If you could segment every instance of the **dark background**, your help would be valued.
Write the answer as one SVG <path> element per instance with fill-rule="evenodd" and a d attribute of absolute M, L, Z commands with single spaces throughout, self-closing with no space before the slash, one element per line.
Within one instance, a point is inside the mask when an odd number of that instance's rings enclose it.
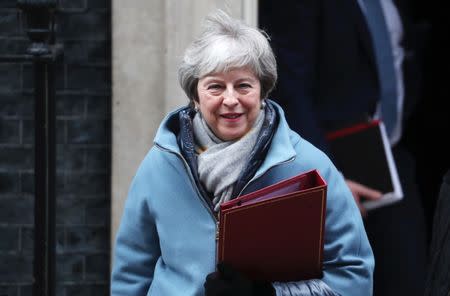
<path fill-rule="evenodd" d="M 106 0 L 60 0 L 60 9 L 57 15 L 56 40 L 64 45 L 64 56 L 57 67 L 56 80 L 57 145 L 56 216 L 57 265 L 56 276 L 57 295 L 67 296 L 78 295 L 109 295 L 110 229 L 110 202 L 111 64 L 111 3 Z M 32 295 L 33 258 L 34 188 L 33 170 L 34 166 L 34 105 L 32 71 L 32 63 L 0 63 L 0 295 L 17 296 Z M 15 0 L 0 0 L 0 55 L 23 54 L 30 43 L 22 28 L 22 17 L 18 11 Z"/>
<path fill-rule="evenodd" d="M 438 197 L 444 174 L 450 169 L 450 148 L 448 136 L 450 135 L 450 110 L 447 106 L 450 101 L 450 94 L 449 90 L 450 84 L 450 19 L 447 11 L 443 9 L 444 1 L 440 0 L 427 1 L 411 0 L 414 5 L 416 22 L 427 27 L 424 35 L 420 41 L 424 41 L 423 54 L 423 91 L 419 102 L 411 119 L 405 127 L 405 138 L 410 149 L 417 158 L 417 182 L 422 195 L 422 199 L 428 224 L 429 238 L 431 238 L 432 223 L 436 201 Z"/>

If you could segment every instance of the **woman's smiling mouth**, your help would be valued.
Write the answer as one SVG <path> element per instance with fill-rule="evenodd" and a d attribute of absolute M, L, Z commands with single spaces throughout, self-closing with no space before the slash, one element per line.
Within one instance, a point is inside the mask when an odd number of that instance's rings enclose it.
<path fill-rule="evenodd" d="M 236 121 L 240 119 L 240 117 L 244 114 L 242 113 L 226 113 L 219 115 L 227 121 Z"/>

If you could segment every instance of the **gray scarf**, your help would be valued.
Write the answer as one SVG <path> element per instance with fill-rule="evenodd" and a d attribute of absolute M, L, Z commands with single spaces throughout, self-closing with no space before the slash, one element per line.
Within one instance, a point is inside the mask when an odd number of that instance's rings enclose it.
<path fill-rule="evenodd" d="M 214 193 L 213 203 L 216 213 L 220 208 L 220 204 L 231 199 L 234 184 L 237 180 L 241 172 L 246 166 L 250 154 L 255 144 L 264 121 L 265 112 L 262 110 L 259 114 L 251 130 L 245 135 L 237 141 L 223 141 L 214 135 L 199 112 L 195 116 L 193 120 L 193 128 L 197 153 L 199 153 L 198 158 L 198 174 L 200 180 L 208 191 Z"/>

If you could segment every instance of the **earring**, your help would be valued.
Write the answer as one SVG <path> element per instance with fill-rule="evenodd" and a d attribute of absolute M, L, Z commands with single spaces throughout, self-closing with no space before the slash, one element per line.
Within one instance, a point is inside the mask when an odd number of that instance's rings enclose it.
<path fill-rule="evenodd" d="M 261 107 L 259 108 L 264 109 L 265 109 L 266 105 L 266 101 L 263 99 L 261 103 Z"/>
<path fill-rule="evenodd" d="M 194 105 L 194 110 L 197 114 L 199 111 L 199 109 L 197 105 Z"/>

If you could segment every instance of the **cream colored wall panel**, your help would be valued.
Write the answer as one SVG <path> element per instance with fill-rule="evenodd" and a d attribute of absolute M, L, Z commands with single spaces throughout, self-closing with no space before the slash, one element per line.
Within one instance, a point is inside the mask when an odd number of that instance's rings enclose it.
<path fill-rule="evenodd" d="M 151 145 L 154 134 L 164 112 L 164 89 L 160 87 L 164 80 L 164 73 L 165 69 L 163 45 L 165 41 L 164 30 L 164 14 L 160 14 L 164 9 L 164 1 L 135 0 L 131 1 L 114 0 L 112 15 L 112 56 L 113 71 L 112 78 L 113 82 L 112 123 L 112 175 L 111 179 L 112 207 L 111 232 L 113 241 L 121 216 L 124 202 L 130 182 L 140 162 Z"/>

